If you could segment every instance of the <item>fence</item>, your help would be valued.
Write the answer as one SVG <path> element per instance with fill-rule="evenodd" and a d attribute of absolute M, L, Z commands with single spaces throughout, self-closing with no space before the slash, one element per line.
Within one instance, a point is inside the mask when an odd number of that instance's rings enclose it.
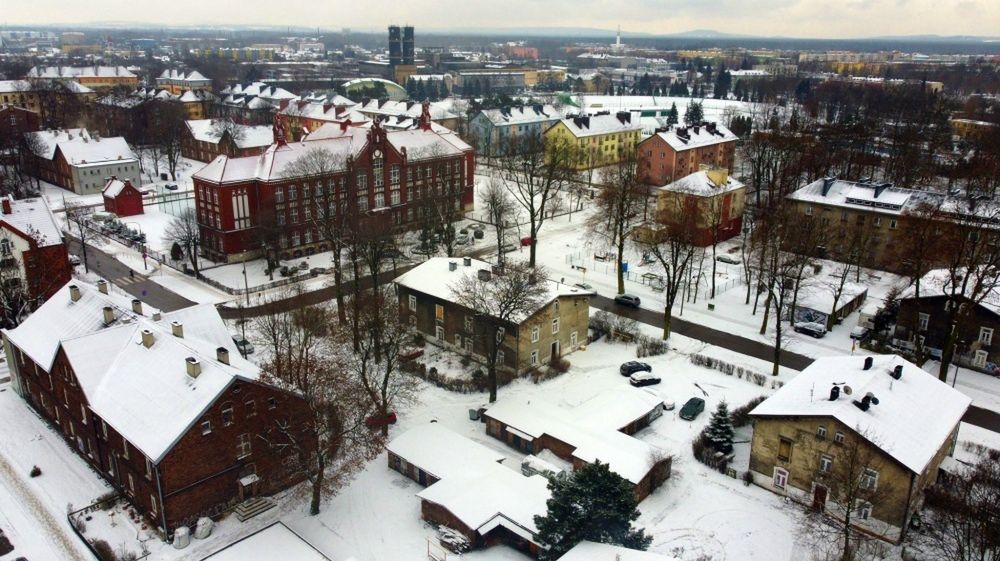
<path fill-rule="evenodd" d="M 566 254 L 564 260 L 574 269 L 584 273 L 594 271 L 609 276 L 616 276 L 617 270 L 617 263 L 615 258 L 609 254 L 594 253 L 593 256 L 584 257 L 580 252 Z M 623 275 L 625 280 L 647 286 L 655 292 L 662 292 L 666 285 L 663 276 L 652 272 L 638 273 L 634 271 L 625 271 Z M 710 282 L 703 273 L 697 278 L 692 280 L 685 293 L 685 301 L 690 302 L 695 301 L 699 295 L 706 299 L 711 287 Z M 742 278 L 738 277 L 721 283 L 716 282 L 716 296 L 733 288 L 744 285 Z M 639 267 L 650 263 L 648 262 L 640 262 Z"/>
<path fill-rule="evenodd" d="M 73 532 L 94 557 L 100 561 L 116 561 L 119 557 L 110 551 L 112 558 L 108 557 L 109 551 L 102 551 L 96 544 L 103 541 L 106 546 L 108 541 L 94 539 L 93 542 L 85 537 L 79 526 L 82 517 L 94 512 L 106 510 L 113 507 L 118 501 L 124 499 L 120 493 L 115 493 L 110 496 L 103 498 L 83 508 L 73 511 L 67 513 L 67 520 Z M 148 558 L 150 554 L 146 549 L 143 543 L 140 541 L 143 553 L 139 556 L 133 557 L 134 561 L 138 561 Z"/>
<path fill-rule="evenodd" d="M 730 376 L 734 376 L 761 387 L 767 387 L 770 376 L 759 372 L 753 369 L 740 366 L 712 357 L 696 353 L 689 356 L 691 362 L 696 365 L 716 370 Z M 770 387 L 777 390 L 785 384 L 779 380 L 771 380 Z"/>

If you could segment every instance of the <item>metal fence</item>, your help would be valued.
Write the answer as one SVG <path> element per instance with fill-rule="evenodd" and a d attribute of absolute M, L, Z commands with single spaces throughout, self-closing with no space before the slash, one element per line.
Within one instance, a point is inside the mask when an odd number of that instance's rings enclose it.
<path fill-rule="evenodd" d="M 101 561 L 114 561 L 107 559 L 105 553 L 99 552 L 95 545 L 99 540 L 96 539 L 92 540 L 86 537 L 80 527 L 80 523 L 88 514 L 113 508 L 118 501 L 123 500 L 123 496 L 119 493 L 115 493 L 109 497 L 104 498 L 80 509 L 67 513 L 67 520 L 72 530 L 77 537 L 83 544 L 93 555 L 97 559 Z M 142 551 L 141 555 L 133 558 L 136 561 L 148 558 L 150 554 L 146 549 L 145 544 L 137 538 Z M 106 540 L 106 544 L 111 545 Z"/>
<path fill-rule="evenodd" d="M 566 255 L 564 259 L 573 269 L 586 273 L 593 271 L 608 276 L 617 276 L 617 261 L 613 255 L 596 253 L 584 255 L 580 252 L 575 252 Z M 632 270 L 623 272 L 624 279 L 628 282 L 632 282 L 647 286 L 655 292 L 662 292 L 665 288 L 665 280 L 661 275 L 648 271 L 640 274 Z M 708 294 L 710 289 L 710 280 L 703 273 L 692 281 L 686 292 L 686 301 L 692 301 L 700 295 Z M 740 276 L 721 283 L 716 282 L 716 296 L 731 289 L 745 284 Z M 641 266 L 649 263 L 642 263 Z"/>

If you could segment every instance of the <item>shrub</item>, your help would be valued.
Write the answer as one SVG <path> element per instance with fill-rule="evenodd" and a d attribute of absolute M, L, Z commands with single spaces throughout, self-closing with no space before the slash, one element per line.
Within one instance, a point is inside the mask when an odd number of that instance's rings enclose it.
<path fill-rule="evenodd" d="M 741 406 L 736 408 L 731 412 L 730 417 L 733 427 L 737 428 L 745 426 L 750 422 L 749 412 L 766 399 L 766 396 L 758 396 Z"/>
<path fill-rule="evenodd" d="M 565 373 L 569 370 L 571 365 L 568 359 L 561 357 L 551 359 L 549 364 L 549 368 L 556 371 L 557 373 L 561 374 Z"/>
<path fill-rule="evenodd" d="M 415 346 L 422 346 L 426 343 L 425 336 L 420 332 L 415 332 L 413 336 L 412 344 Z"/>
<path fill-rule="evenodd" d="M 41 469 L 36 465 L 34 466 L 33 466 L 29 473 L 30 478 L 34 478 L 40 476 L 42 473 Z"/>
<path fill-rule="evenodd" d="M 465 355 L 462 355 L 460 359 L 460 363 L 462 367 L 467 367 L 471 364 L 471 360 L 469 356 Z"/>
<path fill-rule="evenodd" d="M 744 482 L 745 486 L 748 486 L 753 483 L 753 477 L 752 473 L 748 470 L 743 473 L 742 478 L 743 483 Z"/>
<path fill-rule="evenodd" d="M 666 354 L 669 348 L 666 341 L 658 338 L 643 335 L 639 335 L 637 339 L 637 357 L 639 358 L 656 356 Z"/>
<path fill-rule="evenodd" d="M 104 540 L 95 540 L 91 542 L 91 544 L 94 551 L 100 561 L 117 561 L 117 556 L 113 548 Z"/>
<path fill-rule="evenodd" d="M 111 510 L 115 504 L 115 499 L 119 496 L 113 489 L 101 495 L 96 499 L 95 503 L 99 504 L 102 510 Z"/>

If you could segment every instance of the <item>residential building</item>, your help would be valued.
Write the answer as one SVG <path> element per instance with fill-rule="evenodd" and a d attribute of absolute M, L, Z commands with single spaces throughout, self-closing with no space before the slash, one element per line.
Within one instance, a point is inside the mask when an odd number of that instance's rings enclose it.
<path fill-rule="evenodd" d="M 952 453 L 957 439 L 958 428 L 971 400 L 912 363 L 894 355 L 848 356 L 819 358 L 752 411 L 753 427 L 749 468 L 755 484 L 814 508 L 842 521 L 850 510 L 852 525 L 874 536 L 896 543 L 904 538 L 913 516 L 922 507 L 925 489 L 934 484 L 943 460 Z"/>
<path fill-rule="evenodd" d="M 930 272 L 920 280 L 918 297 L 915 286 L 910 286 L 898 296 L 899 308 L 893 335 L 893 344 L 901 348 L 924 353 L 932 357 L 940 359 L 946 339 L 951 330 L 952 317 L 955 321 L 956 347 L 952 362 L 968 367 L 1000 376 L 1000 289 L 994 288 L 984 295 L 979 295 L 975 302 L 958 287 L 954 286 L 948 271 L 939 269 Z"/>
<path fill-rule="evenodd" d="M 533 138 L 541 139 L 548 128 L 561 118 L 561 114 L 552 105 L 532 105 L 528 106 L 480 110 L 469 122 L 470 131 L 476 145 L 477 153 L 487 156 L 503 155 L 510 144 L 520 139 Z"/>
<path fill-rule="evenodd" d="M 10 165 L 16 163 L 19 157 L 22 135 L 26 133 L 38 131 L 40 127 L 39 113 L 13 105 L 0 104 L 0 165 Z"/>
<path fill-rule="evenodd" d="M 105 186 L 108 178 L 112 176 L 131 181 L 135 185 L 141 185 L 138 160 L 124 139 L 120 137 L 102 138 L 82 129 L 53 130 L 30 133 L 37 143 L 32 147 L 37 150 L 33 156 L 40 179 L 80 194 L 89 194 L 101 192 Z"/>
<path fill-rule="evenodd" d="M 175 95 L 180 95 L 187 91 L 211 91 L 212 87 L 212 83 L 211 79 L 207 78 L 197 71 L 184 72 L 174 69 L 164 70 L 165 71 L 155 80 L 157 88 L 163 89 Z"/>
<path fill-rule="evenodd" d="M 689 127 L 673 126 L 666 129 L 659 129 L 650 137 L 644 140 L 638 147 L 639 170 L 640 178 L 646 183 L 652 185 L 664 185 L 698 171 L 702 165 L 706 165 L 731 170 L 735 169 L 735 152 L 737 137 L 724 126 L 710 121 Z"/>
<path fill-rule="evenodd" d="M 84 66 L 80 67 L 64 66 L 38 66 L 32 68 L 27 75 L 28 80 L 37 81 L 55 81 L 65 83 L 76 83 L 92 90 L 105 90 L 120 87 L 132 89 L 138 86 L 138 77 L 124 66 Z"/>
<path fill-rule="evenodd" d="M 657 189 L 657 221 L 669 227 L 680 225 L 695 228 L 692 237 L 694 245 L 704 247 L 733 238 L 741 233 L 746 196 L 746 190 L 744 184 L 730 176 L 727 169 L 710 167 L 702 165 L 702 169 Z"/>
<path fill-rule="evenodd" d="M 0 293 L 8 310 L 30 303 L 41 303 L 71 279 L 72 269 L 60 227 L 43 198 L 14 200 L 8 195 L 0 199 L 2 210 L 0 216 L 0 280 L 4 288 Z"/>
<path fill-rule="evenodd" d="M 184 157 L 207 163 L 222 155 L 232 158 L 259 155 L 274 142 L 272 127 L 265 125 L 254 126 L 238 124 L 226 119 L 199 119 L 186 121 L 185 133 L 181 139 L 181 150 Z"/>
<path fill-rule="evenodd" d="M 41 105 L 39 95 L 32 83 L 27 80 L 0 80 L 0 104 L 9 105 L 22 108 L 37 113 L 41 113 Z"/>
<path fill-rule="evenodd" d="M 430 212 L 430 204 L 450 204 L 463 213 L 473 207 L 474 151 L 455 134 L 431 123 L 429 111 L 425 111 L 415 129 L 389 130 L 376 121 L 359 128 L 345 125 L 321 128 L 322 134 L 297 142 L 286 142 L 287 130 L 280 116 L 275 119 L 275 143 L 258 156 L 236 157 L 220 156 L 193 175 L 196 207 L 201 231 L 202 251 L 213 260 L 226 261 L 250 258 L 262 253 L 261 224 L 281 230 L 277 249 L 267 248 L 285 259 L 327 250 L 330 244 L 319 235 L 314 218 L 331 211 L 346 213 L 350 204 L 354 212 L 377 221 L 387 221 L 392 228 L 403 230 L 416 228 L 423 213 Z M 322 177 L 305 178 L 286 173 L 287 167 L 314 149 L 322 149 L 331 155 L 330 171 Z"/>
<path fill-rule="evenodd" d="M 194 120 L 204 119 L 213 105 L 217 101 L 217 97 L 208 90 L 188 90 L 177 93 L 171 93 L 168 89 L 146 88 L 138 88 L 126 97 L 110 96 L 98 100 L 98 102 L 107 105 L 114 105 L 121 106 L 126 109 L 140 105 L 144 102 L 154 100 L 178 103 L 182 105 L 187 119 Z"/>
<path fill-rule="evenodd" d="M 599 460 L 629 483 L 637 502 L 641 502 L 665 481 L 671 474 L 671 457 L 664 451 L 631 435 L 663 415 L 664 401 L 651 392 L 625 390 L 605 392 L 572 409 L 564 408 L 543 399 L 502 398 L 490 406 L 484 413 L 487 434 L 526 454 L 537 455 L 545 451 L 555 456 L 564 472 L 572 471 Z"/>
<path fill-rule="evenodd" d="M 466 355 L 480 362 L 492 351 L 494 338 L 501 341 L 496 367 L 520 375 L 526 373 L 574 351 L 586 342 L 589 320 L 589 300 L 592 293 L 569 285 L 543 280 L 549 290 L 534 309 L 526 310 L 505 320 L 476 312 L 461 304 L 453 289 L 456 284 L 471 277 L 490 282 L 494 274 L 504 274 L 494 270 L 490 264 L 476 259 L 433 257 L 395 279 L 399 300 L 399 312 L 402 319 L 433 342 Z"/>
<path fill-rule="evenodd" d="M 358 104 L 340 95 L 320 101 L 314 101 L 309 99 L 293 100 L 286 102 L 282 102 L 278 112 L 285 118 L 292 140 L 297 140 L 327 123 L 338 123 L 348 120 L 361 121 L 352 110 Z"/>
<path fill-rule="evenodd" d="M 547 514 L 546 501 L 552 496 L 547 487 L 548 480 L 540 475 L 525 476 L 499 464 L 505 456 L 437 424 L 430 423 L 410 429 L 387 444 L 389 467 L 427 487 L 416 494 L 421 500 L 421 515 L 424 520 L 450 528 L 462 534 L 474 549 L 500 543 L 536 556 L 539 546 L 534 518 Z"/>
<path fill-rule="evenodd" d="M 268 446 L 266 438 L 279 421 L 302 427 L 311 415 L 302 397 L 261 381 L 261 369 L 241 357 L 224 323 L 213 305 L 199 305 L 171 312 L 158 312 L 109 288 L 103 280 L 96 287 L 80 282 L 65 285 L 15 329 L 3 331 L 5 350 L 15 391 L 64 438 L 73 450 L 165 536 L 181 525 L 191 525 L 203 516 L 217 516 L 245 499 L 272 494 L 301 481 L 284 454 Z"/>
<path fill-rule="evenodd" d="M 550 150 L 560 146 L 571 151 L 571 164 L 574 169 L 581 170 L 598 168 L 618 163 L 637 147 L 640 141 L 641 124 L 637 122 L 633 123 L 631 112 L 619 112 L 613 115 L 608 112 L 600 112 L 593 115 L 581 115 L 564 118 L 552 125 L 544 134 Z"/>
<path fill-rule="evenodd" d="M 992 122 L 972 119 L 958 118 L 952 118 L 949 121 L 953 134 L 963 139 L 973 140 L 983 138 L 991 134 L 996 134 L 1000 128 L 1000 124 Z"/>
<path fill-rule="evenodd" d="M 898 188 L 889 183 L 855 182 L 829 177 L 819 179 L 790 194 L 787 198 L 801 216 L 815 218 L 827 233 L 825 243 L 816 247 L 816 256 L 827 258 L 842 259 L 852 250 L 851 244 L 867 246 L 865 266 L 900 273 L 906 272 L 909 266 L 906 256 L 901 254 L 901 248 L 913 229 L 921 225 L 911 218 L 919 215 L 920 209 L 925 206 L 936 209 L 932 217 L 940 224 L 937 235 L 944 235 L 968 228 L 982 229 L 984 225 L 1000 223 L 1000 213 L 997 202 L 949 195 L 945 193 Z"/>
<path fill-rule="evenodd" d="M 284 103 L 299 99 L 298 96 L 282 88 L 261 82 L 254 82 L 245 85 L 237 84 L 226 87 L 219 94 L 212 116 L 237 116 L 251 122 L 266 122 L 270 120 L 270 114 L 280 109 Z M 260 118 L 261 113 L 267 115 L 265 118 Z"/>
<path fill-rule="evenodd" d="M 108 181 L 102 192 L 105 211 L 112 213 L 120 217 L 139 215 L 144 213 L 142 192 L 135 188 L 129 180 L 120 180 L 113 176 Z"/>
<path fill-rule="evenodd" d="M 399 101 L 370 99 L 356 105 L 352 109 L 372 119 L 379 117 L 407 117 L 413 119 L 419 118 L 423 110 L 423 104 L 412 101 Z M 430 102 L 429 107 L 431 121 L 453 131 L 457 131 L 460 119 L 458 115 L 447 109 L 446 105 L 438 102 Z"/>
<path fill-rule="evenodd" d="M 483 69 L 475 69 L 459 70 L 454 73 L 455 78 L 454 87 L 455 92 L 463 95 L 478 94 L 487 95 L 495 93 L 515 94 L 524 91 L 528 84 L 528 78 L 526 70 L 521 68 L 485 68 Z"/>

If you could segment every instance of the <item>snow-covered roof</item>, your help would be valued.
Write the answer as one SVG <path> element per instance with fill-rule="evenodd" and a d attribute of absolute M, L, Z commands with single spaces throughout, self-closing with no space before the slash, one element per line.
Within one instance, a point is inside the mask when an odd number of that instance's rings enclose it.
<path fill-rule="evenodd" d="M 788 195 L 789 199 L 808 202 L 816 202 L 836 206 L 841 206 L 861 208 L 889 214 L 900 214 L 916 191 L 898 188 L 886 183 L 881 184 L 863 183 L 830 178 L 823 178 L 815 181 Z"/>
<path fill-rule="evenodd" d="M 72 78 L 114 77 L 135 78 L 136 75 L 123 66 L 87 66 L 79 67 L 57 66 L 47 66 L 45 67 L 33 67 L 27 74 L 27 78 L 59 79 Z"/>
<path fill-rule="evenodd" d="M 484 414 L 532 438 L 548 435 L 575 448 L 571 455 L 585 462 L 592 463 L 598 460 L 609 465 L 611 470 L 634 484 L 641 482 L 653 466 L 659 451 L 656 447 L 618 431 L 619 429 L 642 416 L 642 408 L 647 414 L 658 407 L 662 400 L 643 397 L 632 401 L 624 393 L 612 392 L 614 396 L 572 409 L 566 409 L 540 399 L 505 398 L 497 401 Z M 620 404 L 629 414 L 623 414 L 616 410 Z"/>
<path fill-rule="evenodd" d="M 94 90 L 88 87 L 83 85 L 76 81 L 71 80 L 63 83 L 71 93 L 81 94 L 94 93 Z"/>
<path fill-rule="evenodd" d="M 34 89 L 31 83 L 27 80 L 0 80 L 0 93 L 25 93 L 33 91 Z"/>
<path fill-rule="evenodd" d="M 102 294 L 95 287 L 74 280 L 81 292 L 80 300 L 73 302 L 67 284 L 16 329 L 4 332 L 9 339 L 48 371 L 59 347 L 63 349 L 76 375 L 89 406 L 94 412 L 156 464 L 234 380 L 241 379 L 249 381 L 258 378 L 259 367 L 241 357 L 215 307 L 207 303 L 163 314 L 155 321 L 150 310 L 145 315 L 132 312 L 131 300 L 115 294 Z M 192 356 L 200 362 L 201 373 L 196 377 L 188 376 L 186 360 Z M 229 365 L 216 360 L 216 351 L 221 346 L 229 352 Z M 103 313 L 104 306 L 113 307 L 114 321 L 106 324 Z M 172 322 L 183 325 L 183 338 L 172 335 Z M 141 342 L 146 329 L 153 334 L 153 342 L 148 348 Z"/>
<path fill-rule="evenodd" d="M 287 560 L 302 561 L 333 561 L 306 541 L 283 523 L 278 521 L 239 540 L 226 546 L 220 550 L 205 557 L 200 561 L 245 561 L 251 559 L 255 561 L 283 561 Z"/>
<path fill-rule="evenodd" d="M 662 131 L 655 133 L 676 151 L 681 151 L 718 144 L 737 141 L 738 137 L 723 125 L 712 123 L 703 123 L 697 127 L 691 126 L 686 127 L 674 126 L 666 131 Z"/>
<path fill-rule="evenodd" d="M 239 124 L 235 124 L 235 129 L 240 131 L 233 140 L 238 148 L 248 148 L 268 146 L 274 142 L 273 127 L 266 125 L 259 125 L 255 126 Z M 221 130 L 217 125 L 218 120 L 212 119 L 186 120 L 185 123 L 195 140 L 215 144 L 221 140 Z"/>
<path fill-rule="evenodd" d="M 754 417 L 831 417 L 859 434 L 914 473 L 921 473 L 950 436 L 971 403 L 971 399 L 898 355 L 874 355 L 871 369 L 863 370 L 865 356 L 846 356 L 819 358 L 751 412 Z M 879 401 L 864 412 L 852 402 L 872 393 Z M 841 390 L 838 400 L 829 401 L 830 391 L 834 384 L 851 386 L 851 397 Z M 898 364 L 902 366 L 902 376 L 897 381 L 890 374 Z"/>
<path fill-rule="evenodd" d="M 440 505 L 446 509 L 465 525 L 483 535 L 500 526 L 530 541 L 535 542 L 535 516 L 544 516 L 547 511 L 546 503 L 552 494 L 547 487 L 548 480 L 540 475 L 526 476 L 495 463 L 493 467 L 458 473 L 428 487 L 417 494 L 419 498 Z"/>
<path fill-rule="evenodd" d="M 462 258 L 433 257 L 396 278 L 394 282 L 399 285 L 445 301 L 457 302 L 454 288 L 463 279 L 477 276 L 480 269 L 492 270 L 492 264 L 476 259 L 470 259 L 470 265 L 465 266 Z M 590 292 L 570 285 L 544 280 L 548 289 L 547 295 L 540 299 L 537 308 L 510 319 L 518 322 L 530 316 L 556 298 L 563 296 L 580 296 L 593 294 Z M 451 271 L 449 263 L 456 263 L 455 271 Z"/>
<path fill-rule="evenodd" d="M 600 429 L 622 430 L 631 423 L 644 417 L 663 404 L 663 399 L 654 392 L 633 388 L 625 388 L 605 391 L 581 403 L 573 408 L 572 414 L 582 426 Z"/>
<path fill-rule="evenodd" d="M 428 423 L 411 429 L 393 439 L 387 446 L 387 450 L 397 455 L 409 463 L 418 467 L 425 472 L 439 479 L 444 479 L 479 469 L 486 464 L 497 464 L 506 457 L 437 423 Z"/>
<path fill-rule="evenodd" d="M 272 86 L 262 82 L 254 82 L 246 85 L 237 84 L 224 88 L 220 93 L 227 95 L 234 95 L 252 97 L 258 97 L 270 100 L 276 100 L 287 99 L 289 100 L 298 99 L 298 96 L 280 87 Z"/>
<path fill-rule="evenodd" d="M 641 131 L 641 125 L 638 121 L 632 122 L 630 113 L 626 119 L 624 115 L 620 118 L 613 114 L 599 114 L 579 117 L 571 116 L 560 120 L 575 137 L 584 137 L 597 135 L 612 134 L 633 131 Z"/>
<path fill-rule="evenodd" d="M 45 150 L 37 155 L 51 160 L 54 156 L 57 146 L 69 164 L 74 166 L 95 164 L 113 161 L 134 161 L 136 157 L 123 137 L 114 137 L 104 138 L 93 136 L 85 129 L 71 129 L 44 131 L 29 133 L 39 140 Z"/>
<path fill-rule="evenodd" d="M 725 182 L 718 185 L 707 170 L 701 170 L 688 175 L 660 188 L 659 191 L 670 192 L 678 192 L 691 194 L 704 197 L 709 197 L 743 188 L 744 184 L 727 173 Z"/>
<path fill-rule="evenodd" d="M 558 561 L 677 561 L 677 558 L 657 553 L 631 549 L 615 545 L 586 541 L 582 541 L 560 557 Z"/>
<path fill-rule="evenodd" d="M 116 178 L 117 177 L 111 177 L 108 181 L 102 192 L 103 196 L 109 198 L 114 198 L 118 196 L 127 184 L 131 186 L 131 182 L 128 180 L 123 181 Z"/>
<path fill-rule="evenodd" d="M 163 73 L 156 79 L 159 81 L 161 80 L 171 82 L 175 81 L 184 82 L 210 82 L 210 80 L 196 70 L 186 73 L 182 71 L 174 69 L 163 70 Z"/>
<path fill-rule="evenodd" d="M 19 231 L 34 238 L 40 248 L 63 243 L 61 230 L 44 198 L 36 198 L 17 200 L 7 197 L 10 202 L 11 214 L 0 214 L 0 221 L 8 224 Z"/>
<path fill-rule="evenodd" d="M 528 105 L 530 106 L 481 110 L 481 113 L 494 125 L 499 126 L 554 122 L 562 117 L 559 111 L 550 105 Z"/>
<path fill-rule="evenodd" d="M 838 309 L 842 308 L 859 296 L 867 292 L 867 286 L 846 280 L 841 288 L 840 282 L 834 275 L 825 278 L 823 283 L 812 282 L 807 284 L 800 290 L 796 305 L 800 308 L 808 308 L 829 315 L 833 309 L 835 291 L 839 288 L 841 293 L 837 301 Z M 813 277 L 813 281 L 818 280 Z"/>
<path fill-rule="evenodd" d="M 970 279 L 970 285 L 966 287 L 966 293 L 959 287 L 953 287 L 953 279 L 949 269 L 936 269 L 928 272 L 920 281 L 920 294 L 921 298 L 936 296 L 946 296 L 959 295 L 967 297 L 976 289 L 972 286 L 974 279 Z M 980 302 L 983 307 L 995 314 L 1000 315 L 1000 286 L 993 286 L 991 290 L 987 292 Z M 916 293 L 916 287 L 914 283 L 900 293 L 899 299 L 913 298 Z M 965 268 L 958 271 L 959 276 L 965 276 Z M 979 290 L 980 294 L 985 291 Z"/>
<path fill-rule="evenodd" d="M 297 100 L 291 102 L 283 109 L 278 112 L 285 115 L 310 119 L 334 122 L 344 118 L 345 110 L 346 106 L 339 106 L 318 101 Z"/>
<path fill-rule="evenodd" d="M 403 115 L 416 118 L 420 116 L 422 112 L 422 104 L 411 101 L 379 100 L 372 99 L 353 108 L 360 112 L 373 115 L 383 115 L 392 116 Z M 447 105 L 443 105 L 437 102 L 431 102 L 429 105 L 429 110 L 432 120 L 454 119 L 458 117 L 456 114 L 449 111 Z"/>

